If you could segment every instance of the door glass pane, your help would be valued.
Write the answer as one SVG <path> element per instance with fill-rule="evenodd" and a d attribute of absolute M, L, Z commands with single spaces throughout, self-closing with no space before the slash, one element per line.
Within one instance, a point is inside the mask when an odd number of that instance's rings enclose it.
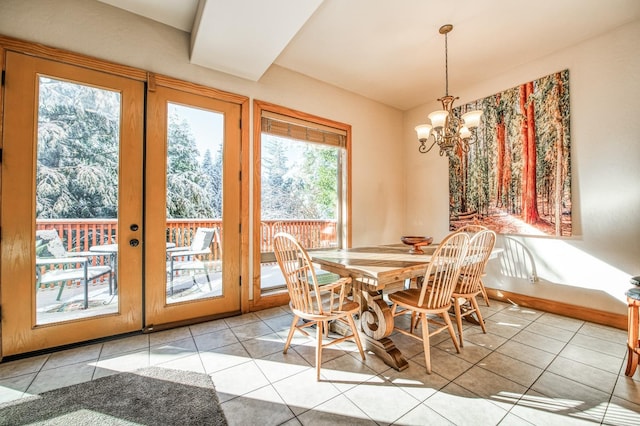
<path fill-rule="evenodd" d="M 338 226 L 341 208 L 340 181 L 342 148 L 261 133 L 261 291 L 278 290 L 284 288 L 285 283 L 273 253 L 273 236 L 280 231 L 286 232 L 296 237 L 307 250 L 339 247 Z M 319 281 L 325 273 L 318 270 Z"/>
<path fill-rule="evenodd" d="M 37 325 L 118 312 L 117 281 L 117 258 L 118 171 L 121 99 L 120 93 L 116 92 L 41 76 L 39 82 L 36 164 L 36 239 L 35 244 L 36 264 L 35 301 Z"/>
<path fill-rule="evenodd" d="M 224 114 L 168 102 L 167 157 L 166 184 L 167 218 L 167 285 L 166 300 L 168 304 L 213 297 L 223 296 L 222 275 L 222 213 Z"/>

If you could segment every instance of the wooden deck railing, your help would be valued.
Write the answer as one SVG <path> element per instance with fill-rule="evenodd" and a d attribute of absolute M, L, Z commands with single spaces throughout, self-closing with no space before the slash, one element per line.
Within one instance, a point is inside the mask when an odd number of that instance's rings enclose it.
<path fill-rule="evenodd" d="M 87 251 L 92 246 L 104 244 L 113 244 L 118 242 L 117 219 L 39 219 L 37 223 L 36 229 L 57 229 L 67 251 Z M 328 220 L 271 220 L 261 222 L 261 239 L 260 250 L 264 253 L 273 251 L 273 236 L 280 231 L 288 232 L 293 235 L 308 249 L 336 246 L 336 222 Z M 197 228 L 202 227 L 217 228 L 222 237 L 222 224 L 220 219 L 205 220 L 199 219 L 167 219 L 166 241 L 174 243 L 178 246 L 189 246 L 195 234 Z M 218 245 L 214 243 L 212 260 L 220 258 Z"/>
<path fill-rule="evenodd" d="M 261 253 L 273 252 L 273 238 L 277 232 L 286 232 L 294 236 L 305 248 L 310 249 L 332 247 L 337 246 L 336 222 L 328 220 L 279 220 L 275 221 L 261 221 Z"/>
<path fill-rule="evenodd" d="M 118 228 L 116 219 L 39 219 L 36 224 L 36 230 L 56 229 L 68 252 L 87 251 L 93 246 L 118 243 Z M 263 259 L 271 259 L 273 250 L 273 236 L 280 231 L 288 232 L 294 236 L 308 249 L 336 246 L 336 222 L 325 220 L 279 220 L 261 222 L 261 242 L 260 247 L 261 253 L 271 254 Z M 198 227 L 217 228 L 222 237 L 222 225 L 221 220 L 171 219 L 167 221 L 166 240 L 179 246 L 189 247 Z M 202 260 L 221 260 L 221 248 L 219 244 L 212 244 L 212 253 Z M 97 253 L 93 260 L 94 265 L 104 265 L 110 262 L 109 255 Z M 103 276 L 92 281 L 92 284 L 106 282 L 107 277 Z M 66 282 L 67 286 L 73 285 L 73 282 Z M 52 264 L 49 268 L 56 268 Z"/>

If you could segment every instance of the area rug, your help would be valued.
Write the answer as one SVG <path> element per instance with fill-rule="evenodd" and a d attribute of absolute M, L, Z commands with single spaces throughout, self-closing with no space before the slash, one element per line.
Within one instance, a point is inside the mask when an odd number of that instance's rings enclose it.
<path fill-rule="evenodd" d="M 227 425 L 227 421 L 221 408 L 211 379 L 207 374 L 151 367 L 132 372 L 122 373 L 20 399 L 0 405 L 0 425 L 182 425 Z"/>

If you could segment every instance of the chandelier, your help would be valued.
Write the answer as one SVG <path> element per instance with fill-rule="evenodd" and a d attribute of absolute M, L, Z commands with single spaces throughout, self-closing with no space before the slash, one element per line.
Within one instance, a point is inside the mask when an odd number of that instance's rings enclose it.
<path fill-rule="evenodd" d="M 467 112 L 458 118 L 453 113 L 453 104 L 459 97 L 450 96 L 448 92 L 448 61 L 447 34 L 454 28 L 451 24 L 440 26 L 439 33 L 445 35 L 445 96 L 438 99 L 442 104 L 442 110 L 438 110 L 428 114 L 431 124 L 421 124 L 415 127 L 420 144 L 419 149 L 419 153 L 428 153 L 436 144 L 440 147 L 439 155 L 450 154 L 458 146 L 465 152 L 469 150 L 469 145 L 473 143 L 472 137 L 475 130 L 479 125 L 482 113 L 481 109 Z M 428 148 L 426 144 L 431 135 L 434 140 Z"/>

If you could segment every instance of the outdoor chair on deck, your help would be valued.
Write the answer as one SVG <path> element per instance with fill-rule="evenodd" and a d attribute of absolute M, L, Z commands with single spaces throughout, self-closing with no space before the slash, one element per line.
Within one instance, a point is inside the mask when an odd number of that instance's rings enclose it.
<path fill-rule="evenodd" d="M 443 331 L 448 330 L 457 352 L 461 351 L 448 312 L 452 303 L 452 295 L 460 274 L 461 265 L 467 251 L 469 236 L 463 232 L 457 232 L 448 235 L 436 249 L 427 266 L 421 288 L 411 288 L 389 294 L 389 299 L 393 303 L 391 311 L 394 318 L 403 315 L 411 315 L 410 327 L 408 331 L 394 325 L 394 330 L 423 342 L 426 369 L 427 373 L 431 374 L 430 337 Z M 422 324 L 422 335 L 414 334 L 417 320 Z M 445 322 L 428 320 L 428 315 L 439 315 Z M 429 327 L 430 322 L 439 326 L 436 330 L 430 332 Z"/>
<path fill-rule="evenodd" d="M 346 285 L 351 282 L 351 278 L 340 278 L 332 283 L 320 285 L 310 258 L 306 251 L 293 236 L 286 233 L 279 232 L 274 237 L 273 243 L 276 259 L 284 276 L 290 298 L 290 307 L 293 314 L 293 318 L 283 352 L 286 353 L 291 343 L 293 335 L 296 330 L 308 336 L 304 328 L 316 325 L 316 366 L 317 380 L 320 380 L 320 372 L 322 360 L 322 348 L 353 338 L 358 348 L 363 361 L 365 356 L 353 316 L 359 312 L 359 304 L 346 298 Z M 352 333 L 323 343 L 323 339 L 328 333 L 328 326 L 330 321 L 341 321 L 349 327 Z M 302 319 L 302 324 L 297 323 Z"/>
<path fill-rule="evenodd" d="M 453 300 L 460 346 L 463 347 L 463 337 L 462 318 L 475 314 L 484 334 L 486 334 L 486 329 L 484 321 L 476 299 L 477 295 L 482 293 L 481 278 L 496 241 L 496 233 L 490 230 L 486 229 L 470 235 L 471 237 L 466 255 L 462 265 L 459 279 L 452 296 Z"/>
<path fill-rule="evenodd" d="M 170 294 L 173 294 L 174 286 L 174 279 L 177 272 L 184 271 L 190 271 L 192 272 L 203 271 L 206 276 L 210 291 L 212 288 L 208 271 L 220 271 L 222 262 L 221 243 L 219 232 L 216 228 L 197 228 L 196 232 L 190 246 L 176 247 L 167 249 L 167 271 L 169 275 L 170 287 Z M 211 246 L 214 241 L 218 244 L 220 258 L 216 260 L 211 261 L 200 259 L 203 257 L 209 257 L 212 253 Z M 195 272 L 192 276 L 193 284 L 197 285 Z"/>
<path fill-rule="evenodd" d="M 111 288 L 112 282 L 111 266 L 105 265 L 91 266 L 91 259 L 97 255 L 92 252 L 66 252 L 57 230 L 36 230 L 36 291 L 45 285 L 60 282 L 56 300 L 60 301 L 66 282 L 72 281 L 79 282 L 84 286 L 84 309 L 88 308 L 88 282 L 107 274 L 109 275 L 109 284 Z M 57 265 L 61 268 L 51 268 Z"/>

